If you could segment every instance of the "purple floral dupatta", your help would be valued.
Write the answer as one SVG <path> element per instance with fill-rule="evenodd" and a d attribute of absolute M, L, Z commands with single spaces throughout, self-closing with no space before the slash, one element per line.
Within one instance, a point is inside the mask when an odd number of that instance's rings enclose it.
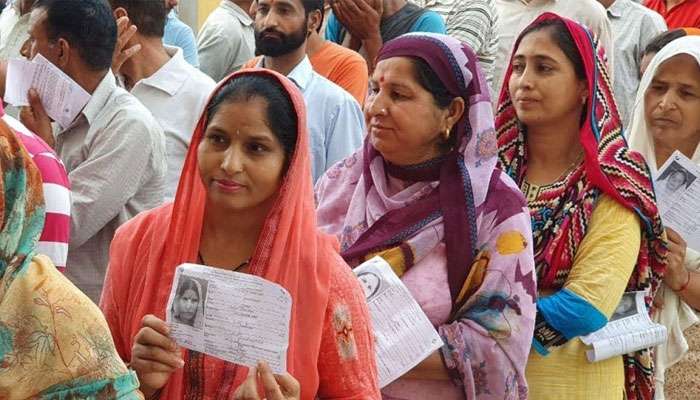
<path fill-rule="evenodd" d="M 457 146 L 444 157 L 411 167 L 398 167 L 389 165 L 367 140 L 358 152 L 332 168 L 320 182 L 317 188 L 334 185 L 333 190 L 325 190 L 319 205 L 319 220 L 322 229 L 328 232 L 340 232 L 342 256 L 351 264 L 357 264 L 379 253 L 389 261 L 400 276 L 442 242 L 446 244 L 448 279 L 454 312 L 460 309 L 467 297 L 463 287 L 477 252 L 476 211 L 485 201 L 488 188 L 496 169 L 497 144 L 488 87 L 477 65 L 477 58 L 471 49 L 455 39 L 439 34 L 416 33 L 404 35 L 385 44 L 378 57 L 379 61 L 387 58 L 405 56 L 420 58 L 428 64 L 454 96 L 463 98 L 467 109 L 464 116 L 455 126 L 451 134 L 457 136 Z M 388 195 L 387 171 L 392 176 L 410 183 L 409 187 L 397 194 Z"/>

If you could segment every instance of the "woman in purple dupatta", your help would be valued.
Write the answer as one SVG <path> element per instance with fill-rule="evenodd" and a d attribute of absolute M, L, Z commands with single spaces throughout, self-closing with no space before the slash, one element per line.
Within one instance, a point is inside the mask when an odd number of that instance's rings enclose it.
<path fill-rule="evenodd" d="M 533 332 L 535 312 L 534 299 L 536 291 L 529 216 L 522 194 L 507 175 L 496 168 L 497 146 L 489 92 L 473 51 L 459 41 L 444 35 L 418 33 L 404 35 L 385 44 L 379 55 L 365 109 L 368 132 L 363 148 L 329 170 L 317 185 L 318 219 L 321 229 L 338 236 L 341 242 L 341 254 L 350 265 L 354 266 L 376 255 L 383 257 L 407 286 L 444 340 L 444 346 L 402 377 L 382 389 L 384 399 L 524 399 L 528 396 L 524 372 Z"/>

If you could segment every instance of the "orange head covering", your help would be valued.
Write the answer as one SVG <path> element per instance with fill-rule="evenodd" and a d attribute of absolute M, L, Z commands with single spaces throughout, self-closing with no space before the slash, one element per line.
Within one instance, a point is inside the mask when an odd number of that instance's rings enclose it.
<path fill-rule="evenodd" d="M 275 202 L 265 221 L 250 263 L 251 273 L 282 285 L 291 293 L 293 303 L 287 370 L 301 382 L 302 398 L 315 398 L 319 383 L 317 363 L 329 293 L 330 270 L 334 263 L 344 263 L 336 253 L 337 243 L 334 238 L 321 234 L 316 228 L 306 117 L 303 97 L 294 84 L 282 75 L 268 70 L 252 69 L 235 73 L 222 81 L 215 90 L 209 101 L 229 82 L 245 75 L 264 75 L 276 79 L 290 97 L 298 118 L 298 135 L 295 149 Z M 206 191 L 199 174 L 197 149 L 207 125 L 206 111 L 196 127 L 182 173 L 174 203 L 140 215 L 119 229 L 112 244 L 109 268 L 101 301 L 101 305 L 110 324 L 120 356 L 129 361 L 134 337 L 140 328 L 142 316 L 151 313 L 163 318 L 176 266 L 184 262 L 195 262 L 197 258 L 205 208 Z M 200 398 L 205 389 L 203 379 L 209 387 L 214 383 L 223 399 L 246 378 L 247 369 L 205 356 L 188 356 L 185 368 L 174 372 L 160 397 L 166 399 Z"/>
<path fill-rule="evenodd" d="M 691 36 L 700 36 L 700 29 L 698 28 L 694 28 L 691 27 L 687 28 L 682 28 L 683 31 L 685 31 L 686 35 Z"/>

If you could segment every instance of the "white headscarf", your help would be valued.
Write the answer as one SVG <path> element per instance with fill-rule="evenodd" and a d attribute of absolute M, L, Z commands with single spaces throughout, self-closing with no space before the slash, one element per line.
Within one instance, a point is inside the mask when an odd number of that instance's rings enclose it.
<path fill-rule="evenodd" d="M 643 154 L 653 173 L 658 169 L 654 150 L 653 140 L 647 126 L 645 117 L 644 98 L 646 92 L 656 72 L 661 64 L 670 58 L 682 54 L 687 54 L 695 58 L 700 66 L 700 36 L 686 36 L 677 39 L 671 42 L 659 51 L 652 60 L 641 80 L 637 94 L 630 127 L 629 145 L 631 149 L 638 151 Z M 692 157 L 693 162 L 700 165 L 700 144 L 696 149 Z"/>
<path fill-rule="evenodd" d="M 657 311 L 653 317 L 655 321 L 667 327 L 669 336 L 667 342 L 657 347 L 655 356 L 656 400 L 661 400 L 665 399 L 663 388 L 665 380 L 665 370 L 679 361 L 688 350 L 688 344 L 682 332 L 699 321 L 695 311 L 678 297 L 674 292 L 664 285 L 660 289 L 659 294 L 663 300 L 663 308 Z M 643 154 L 653 174 L 656 175 L 657 165 L 653 139 L 646 123 L 644 97 L 647 90 L 660 65 L 672 57 L 682 54 L 688 54 L 695 58 L 700 67 L 700 36 L 686 36 L 673 41 L 656 54 L 643 76 L 638 90 L 632 117 L 629 141 L 630 148 Z M 685 267 L 690 270 L 700 270 L 700 254 L 688 248 L 686 253 Z M 692 161 L 700 165 L 700 145 L 698 145 L 692 157 Z"/>

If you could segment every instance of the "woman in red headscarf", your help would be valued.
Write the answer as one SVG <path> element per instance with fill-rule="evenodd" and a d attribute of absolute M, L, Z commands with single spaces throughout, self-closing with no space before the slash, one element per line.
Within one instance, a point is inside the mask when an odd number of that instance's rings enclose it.
<path fill-rule="evenodd" d="M 500 163 L 525 194 L 530 209 L 538 290 L 537 311 L 533 344 L 526 371 L 532 399 L 552 398 L 581 399 L 623 399 L 652 399 L 654 390 L 652 361 L 648 350 L 591 363 L 586 356 L 587 348 L 579 338 L 602 328 L 612 316 L 625 291 L 645 290 L 649 308 L 665 268 L 667 251 L 648 168 L 641 155 L 630 151 L 622 135 L 620 121 L 611 90 L 603 52 L 588 29 L 571 20 L 546 12 L 522 32 L 517 41 L 501 94 L 496 121 Z"/>
<path fill-rule="evenodd" d="M 288 372 L 300 382 L 302 399 L 324 398 L 366 399 L 379 397 L 371 330 L 363 292 L 351 271 L 337 253 L 337 243 L 334 238 L 322 234 L 316 229 L 304 101 L 294 84 L 279 74 L 265 70 L 249 70 L 232 75 L 223 81 L 215 91 L 194 133 L 174 203 L 142 214 L 122 227 L 117 233 L 113 242 L 101 305 L 112 331 L 119 354 L 136 370 L 144 393 L 156 399 L 229 399 L 246 378 L 249 369 L 189 350 L 180 351 L 167 334 L 167 325 L 162 321 L 176 266 L 185 262 L 196 262 L 215 267 L 257 275 L 285 287 L 293 299 L 289 346 L 287 354 Z"/>

